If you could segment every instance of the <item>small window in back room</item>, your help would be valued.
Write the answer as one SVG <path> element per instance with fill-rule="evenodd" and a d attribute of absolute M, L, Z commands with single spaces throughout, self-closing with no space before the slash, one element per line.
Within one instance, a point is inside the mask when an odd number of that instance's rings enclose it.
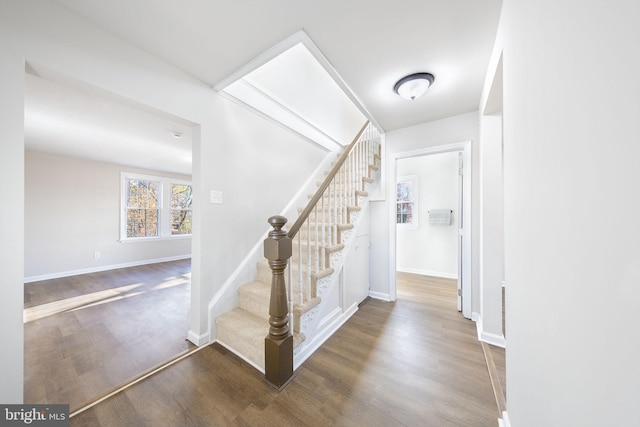
<path fill-rule="evenodd" d="M 417 192 L 418 178 L 415 174 L 411 176 L 398 177 L 397 182 L 396 211 L 396 223 L 404 225 L 414 226 L 418 226 L 417 198 L 418 190 Z"/>

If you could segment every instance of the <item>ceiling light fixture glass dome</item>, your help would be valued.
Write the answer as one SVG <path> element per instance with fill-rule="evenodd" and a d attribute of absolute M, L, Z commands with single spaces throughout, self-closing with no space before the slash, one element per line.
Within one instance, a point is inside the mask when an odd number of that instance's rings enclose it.
<path fill-rule="evenodd" d="M 419 73 L 415 73 L 404 77 L 397 82 L 394 87 L 394 91 L 400 96 L 408 100 L 413 100 L 425 93 L 428 88 L 433 84 L 435 77 L 430 73 L 423 72 Z"/>

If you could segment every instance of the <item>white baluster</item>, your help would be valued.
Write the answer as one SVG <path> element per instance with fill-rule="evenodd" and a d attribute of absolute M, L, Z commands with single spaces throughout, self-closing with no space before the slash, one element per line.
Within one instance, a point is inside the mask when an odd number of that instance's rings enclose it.
<path fill-rule="evenodd" d="M 325 193 L 327 195 L 328 201 L 328 207 L 327 212 L 328 222 L 327 224 L 329 229 L 330 230 L 333 223 L 333 218 L 331 217 L 332 201 L 331 193 L 332 189 L 331 184 L 330 182 L 329 185 L 326 190 Z M 332 246 L 332 234 L 329 230 L 328 240 L 328 246 Z M 335 188 L 333 188 L 333 191 L 335 191 Z"/>
<path fill-rule="evenodd" d="M 289 315 L 289 320 L 290 330 L 294 332 L 294 318 L 293 314 L 294 312 L 293 293 L 292 270 L 291 262 L 294 260 L 290 260 L 287 266 L 288 287 L 287 291 L 288 293 Z"/>
<path fill-rule="evenodd" d="M 307 285 L 306 292 L 305 297 L 306 295 L 306 300 L 310 300 L 311 276 L 312 263 L 311 246 L 311 232 L 310 221 L 311 220 L 307 219 Z"/>
<path fill-rule="evenodd" d="M 298 242 L 298 279 L 299 301 L 299 305 L 303 305 L 303 276 L 302 257 L 302 253 L 301 234 L 303 233 L 297 232 Z"/>
<path fill-rule="evenodd" d="M 333 237 L 333 241 L 334 245 L 338 244 L 337 239 L 338 217 L 337 211 L 338 205 L 338 197 L 337 199 L 339 188 L 336 192 L 336 178 L 334 177 L 332 181 L 334 189 L 333 198 L 334 198 L 333 215 L 334 219 L 335 217 L 335 221 L 333 231 L 334 235 Z"/>
<path fill-rule="evenodd" d="M 318 235 L 319 237 L 318 228 L 319 219 L 318 208 L 318 204 L 317 202 L 314 210 L 315 210 L 315 240 L 314 244 L 315 252 L 315 272 L 317 273 L 319 269 L 319 255 L 320 249 L 319 244 L 319 240 Z"/>
<path fill-rule="evenodd" d="M 326 234 L 326 220 L 325 207 L 326 209 L 325 202 L 325 196 L 328 190 L 323 193 L 321 200 L 322 214 L 322 219 L 321 223 L 322 229 L 322 252 L 321 257 L 322 267 L 323 271 L 326 267 L 326 247 L 327 243 Z"/>

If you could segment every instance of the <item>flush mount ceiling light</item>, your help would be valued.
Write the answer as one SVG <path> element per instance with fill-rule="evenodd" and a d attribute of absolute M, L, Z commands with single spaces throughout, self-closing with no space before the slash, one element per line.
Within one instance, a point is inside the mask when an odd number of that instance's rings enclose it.
<path fill-rule="evenodd" d="M 408 100 L 413 100 L 425 93 L 428 88 L 434 81 L 434 76 L 430 73 L 420 72 L 422 73 L 415 73 L 404 77 L 397 82 L 394 87 L 394 91 L 400 96 Z"/>

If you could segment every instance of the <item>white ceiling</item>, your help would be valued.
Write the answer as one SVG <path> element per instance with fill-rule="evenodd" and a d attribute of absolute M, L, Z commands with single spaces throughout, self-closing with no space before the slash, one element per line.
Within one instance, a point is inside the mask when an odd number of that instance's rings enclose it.
<path fill-rule="evenodd" d="M 25 149 L 46 152 L 155 170 L 191 175 L 193 124 L 157 111 L 153 111 L 82 84 L 65 79 L 47 71 L 30 68 L 25 79 Z M 181 134 L 179 139 L 173 134 Z"/>
<path fill-rule="evenodd" d="M 220 82 L 273 46 L 300 30 L 306 32 L 366 109 L 382 128 L 387 131 L 476 110 L 498 23 L 501 0 L 189 0 L 54 0 L 72 11 L 150 52 L 212 86 Z M 433 85 L 422 98 L 412 102 L 400 98 L 393 91 L 393 84 L 404 75 L 420 71 L 432 72 L 436 78 Z M 50 87 L 44 82 L 28 78 L 28 108 L 49 105 L 51 110 L 65 111 L 68 96 L 55 91 L 61 87 Z M 132 130 L 131 111 L 116 113 L 114 103 L 109 108 L 113 115 L 103 129 L 112 131 L 120 129 L 133 139 L 145 139 Z M 101 99 L 95 106 L 57 113 L 79 117 L 91 111 L 102 113 L 105 108 Z M 183 123 L 162 123 L 168 118 L 159 116 L 158 128 L 164 130 Z M 38 134 L 27 131 L 27 139 L 39 140 Z M 28 110 L 29 121 L 39 115 Z M 87 123 L 96 118 L 82 117 Z M 103 135 L 115 143 L 113 136 Z M 155 131 L 143 131 L 148 136 Z"/>

